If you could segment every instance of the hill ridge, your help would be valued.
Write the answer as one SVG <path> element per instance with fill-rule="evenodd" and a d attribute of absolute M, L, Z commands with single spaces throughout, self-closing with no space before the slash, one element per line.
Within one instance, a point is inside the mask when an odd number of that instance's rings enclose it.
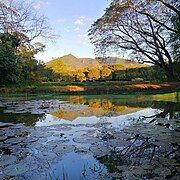
<path fill-rule="evenodd" d="M 132 60 L 128 59 L 114 57 L 110 57 L 104 60 L 99 58 L 78 58 L 72 54 L 71 53 L 66 55 L 65 55 L 61 57 L 56 58 L 46 63 L 47 67 L 53 68 L 55 66 L 65 65 L 67 68 L 79 70 L 78 69 L 88 68 L 99 67 L 105 65 L 114 65 L 119 64 L 123 66 L 125 67 L 123 68 L 131 68 L 140 67 L 144 67 L 145 65 L 140 64 Z"/>

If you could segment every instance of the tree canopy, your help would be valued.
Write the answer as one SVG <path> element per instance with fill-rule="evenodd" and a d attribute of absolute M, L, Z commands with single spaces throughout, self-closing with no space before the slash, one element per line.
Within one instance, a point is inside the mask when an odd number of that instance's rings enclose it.
<path fill-rule="evenodd" d="M 173 67 L 173 50 L 172 46 L 177 39 L 176 37 L 172 42 L 172 34 L 179 34 L 179 28 L 173 24 L 172 17 L 176 17 L 178 20 L 180 16 L 180 12 L 178 8 L 178 0 L 166 0 L 168 1 L 160 0 L 149 0 L 145 1 L 137 0 L 114 0 L 106 10 L 104 15 L 94 23 L 89 31 L 89 35 L 92 42 L 96 48 L 96 54 L 99 56 L 106 56 L 108 52 L 119 51 L 124 51 L 137 60 L 141 63 L 150 63 L 158 66 L 163 69 L 170 81 L 175 79 Z"/>

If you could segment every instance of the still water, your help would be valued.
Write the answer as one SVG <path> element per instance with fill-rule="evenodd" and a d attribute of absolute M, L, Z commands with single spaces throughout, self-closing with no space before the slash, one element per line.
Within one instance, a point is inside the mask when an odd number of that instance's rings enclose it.
<path fill-rule="evenodd" d="M 180 106 L 178 93 L 174 93 L 169 95 L 143 96 L 120 96 L 116 95 L 76 96 L 63 96 L 59 98 L 45 100 L 9 99 L 0 101 L 0 132 L 1 136 L 0 141 L 0 179 L 6 178 L 23 179 L 109 179 L 148 179 L 152 178 L 165 179 L 171 178 L 178 179 L 180 174 Z"/>

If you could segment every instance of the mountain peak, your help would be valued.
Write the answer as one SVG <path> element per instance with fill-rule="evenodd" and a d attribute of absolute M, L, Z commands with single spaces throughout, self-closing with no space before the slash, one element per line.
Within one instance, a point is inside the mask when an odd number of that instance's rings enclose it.
<path fill-rule="evenodd" d="M 77 58 L 72 54 L 71 53 L 69 54 L 64 56 L 64 57 L 73 58 Z"/>
<path fill-rule="evenodd" d="M 141 65 L 135 62 L 131 61 L 127 59 L 119 58 L 109 58 L 105 61 L 97 59 L 87 58 L 77 58 L 73 55 L 71 54 L 69 54 L 64 56 L 53 60 L 47 63 L 49 67 L 53 67 L 57 68 L 56 61 L 58 65 L 59 61 L 61 61 L 63 63 L 68 67 L 66 68 L 73 69 L 79 69 L 90 68 L 99 67 L 105 65 L 114 65 L 118 64 L 121 65 L 126 68 L 143 67 L 143 65 Z"/>

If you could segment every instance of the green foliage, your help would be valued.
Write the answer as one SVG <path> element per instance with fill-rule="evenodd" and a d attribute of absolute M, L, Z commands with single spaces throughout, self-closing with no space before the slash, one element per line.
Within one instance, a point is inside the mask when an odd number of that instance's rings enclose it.
<path fill-rule="evenodd" d="M 46 62 L 46 67 L 50 68 L 51 69 L 57 74 L 56 78 L 57 79 L 53 81 L 67 81 L 65 82 L 72 81 L 80 82 L 87 81 L 96 81 L 112 80 L 114 79 L 113 75 L 113 71 L 124 70 L 127 68 L 132 68 L 145 67 L 148 65 L 143 65 L 133 61 L 127 59 L 119 58 L 110 58 L 106 59 L 100 58 L 96 59 L 88 58 L 77 58 L 71 54 L 70 54 L 52 60 L 47 63 Z"/>
<path fill-rule="evenodd" d="M 173 64 L 175 76 L 176 76 L 177 80 L 180 80 L 180 58 L 179 56 L 179 61 L 175 61 Z"/>
<path fill-rule="evenodd" d="M 56 71 L 58 75 L 52 80 L 56 81 L 75 82 L 96 81 L 126 81 L 135 82 L 133 81 L 140 82 L 146 82 L 144 81 L 153 82 L 162 82 L 167 81 L 167 78 L 165 74 L 162 69 L 156 66 L 147 66 L 141 67 L 133 66 L 133 64 L 129 64 L 129 68 L 125 68 L 123 65 L 119 64 L 108 64 L 100 66 L 91 68 L 87 68 L 75 70 L 71 70 L 71 69 L 67 67 L 66 70 L 64 69 L 61 71 Z M 174 65 L 174 66 L 176 70 L 176 76 L 178 76 L 178 64 Z M 55 68 L 55 64 L 57 64 L 57 62 L 52 66 L 54 70 Z M 58 63 L 63 64 L 61 61 Z M 47 67 L 51 67 L 48 64 Z M 58 66 L 57 69 L 59 68 Z"/>
<path fill-rule="evenodd" d="M 38 77 L 37 81 L 42 82 L 46 82 L 50 81 L 52 82 L 57 80 L 58 75 L 55 73 L 54 73 L 52 69 L 46 67 L 44 63 L 40 62 L 38 62 L 36 74 L 37 78 Z"/>
<path fill-rule="evenodd" d="M 2 84 L 17 83 L 19 82 L 21 77 L 20 76 L 21 67 L 20 66 L 20 57 L 21 56 L 17 55 L 17 50 L 12 46 L 14 46 L 12 41 L 4 41 L 4 38 L 1 42 L 0 40 L 0 83 Z"/>
<path fill-rule="evenodd" d="M 0 2 L 0 15 L 1 13 L 0 22 L 0 67 L 0 81 L 1 85 L 11 84 L 18 83 L 29 83 L 46 80 L 52 79 L 53 73 L 52 75 L 52 70 L 46 69 L 43 63 L 39 62 L 35 59 L 35 55 L 39 52 L 44 50 L 45 46 L 39 42 L 35 42 L 35 39 L 40 36 L 44 37 L 48 35 L 47 30 L 51 31 L 50 30 L 45 17 L 38 14 L 32 6 L 32 5 L 24 1 L 23 3 L 18 2 L 13 4 L 6 2 Z M 47 75 L 48 73 L 48 77 L 44 77 Z"/>
<path fill-rule="evenodd" d="M 23 60 L 21 67 L 22 67 L 22 73 L 21 71 L 24 80 L 30 82 L 35 81 L 37 77 L 36 75 L 37 69 L 37 61 L 34 59 L 31 59 L 27 60 Z"/>
<path fill-rule="evenodd" d="M 118 71 L 114 71 L 113 74 L 114 79 L 112 80 L 119 81 L 144 81 L 157 82 L 166 81 L 167 79 L 167 78 L 163 70 L 160 68 L 156 66 L 150 66 L 152 67 L 137 68 L 122 70 Z"/>
<path fill-rule="evenodd" d="M 0 37 L 0 83 L 3 84 L 24 83 L 30 83 L 40 81 L 45 81 L 52 80 L 55 75 L 53 74 L 52 70 L 44 67 L 46 66 L 42 63 L 37 61 L 34 57 L 34 49 L 28 49 L 26 46 L 20 45 L 18 39 L 16 35 L 6 34 L 8 33 L 2 34 L 1 32 Z"/>
<path fill-rule="evenodd" d="M 6 44 L 4 43 L 9 42 L 12 47 L 13 48 L 17 48 L 20 44 L 20 40 L 17 35 L 16 32 L 14 35 L 7 33 L 0 33 L 0 39 L 2 44 Z"/>

